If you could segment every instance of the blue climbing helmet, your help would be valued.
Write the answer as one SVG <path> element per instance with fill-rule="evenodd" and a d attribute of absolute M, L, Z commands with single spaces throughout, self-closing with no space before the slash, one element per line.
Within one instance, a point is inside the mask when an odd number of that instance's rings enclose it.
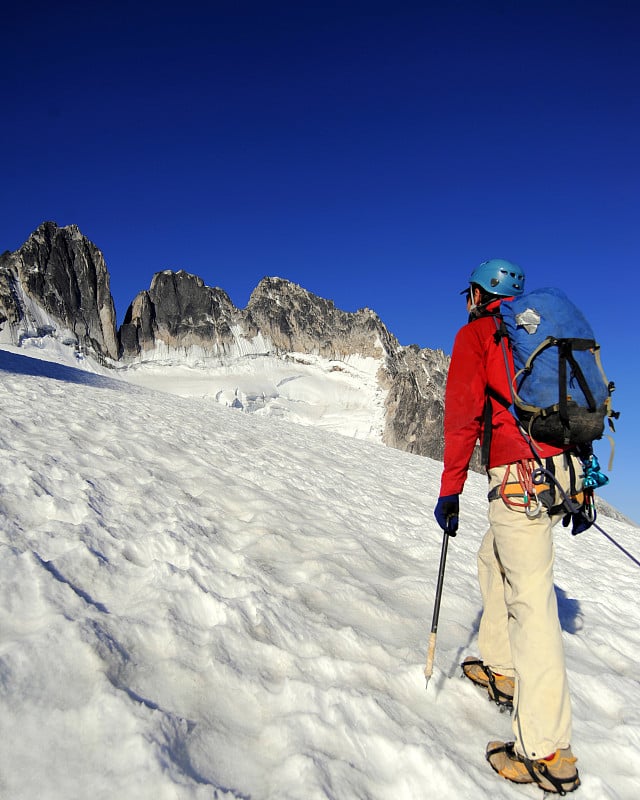
<path fill-rule="evenodd" d="M 469 280 L 470 284 L 476 284 L 490 294 L 507 297 L 523 295 L 525 276 L 523 270 L 517 265 L 505 259 L 495 258 L 482 263 L 473 272 Z"/>

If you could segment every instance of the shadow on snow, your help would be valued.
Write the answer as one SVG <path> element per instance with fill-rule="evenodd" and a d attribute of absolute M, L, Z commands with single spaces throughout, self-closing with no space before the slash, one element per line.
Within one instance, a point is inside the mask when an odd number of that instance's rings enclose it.
<path fill-rule="evenodd" d="M 0 350 L 0 371 L 17 374 L 48 378 L 60 381 L 94 386 L 104 388 L 117 388 L 122 390 L 123 386 L 122 382 L 69 366 L 16 353 Z"/>

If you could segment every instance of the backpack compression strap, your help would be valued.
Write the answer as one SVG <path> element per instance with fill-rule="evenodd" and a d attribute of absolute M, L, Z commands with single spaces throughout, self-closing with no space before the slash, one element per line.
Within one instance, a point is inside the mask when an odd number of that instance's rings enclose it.
<path fill-rule="evenodd" d="M 597 350 L 599 346 L 594 340 L 578 338 L 558 338 L 549 336 L 532 352 L 523 368 L 514 377 L 513 384 L 515 385 L 519 377 L 529 375 L 532 370 L 532 365 L 536 357 L 550 347 L 556 346 L 558 350 L 558 403 L 542 411 L 523 402 L 513 386 L 514 400 L 520 408 L 533 413 L 546 413 L 557 410 L 564 426 L 568 427 L 569 421 L 567 404 L 568 400 L 567 383 L 567 364 L 571 365 L 572 373 L 582 391 L 590 411 L 594 412 L 597 407 L 594 397 L 579 364 L 575 358 L 573 351 Z"/>

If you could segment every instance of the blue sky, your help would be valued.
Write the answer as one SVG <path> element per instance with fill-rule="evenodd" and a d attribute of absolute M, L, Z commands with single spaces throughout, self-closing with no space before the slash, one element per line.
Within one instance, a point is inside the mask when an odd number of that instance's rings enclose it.
<path fill-rule="evenodd" d="M 619 423 L 612 483 L 601 495 L 640 521 L 640 494 L 636 486 L 640 425 L 634 418 L 640 388 L 636 298 L 640 240 L 640 94 L 640 8 L 636 2 L 349 2 L 247 2 L 226 0 L 168 5 L 116 1 L 89 9 L 86 3 L 24 3 L 4 13 L 0 53 L 1 145 L 0 250 L 15 250 L 43 220 L 76 225 L 104 252 L 120 322 L 134 295 L 148 287 L 154 271 L 183 268 L 226 290 L 236 306 L 244 306 L 257 282 L 268 274 L 287 278 L 351 311 L 364 306 L 372 307 L 401 342 L 450 351 L 456 330 L 466 319 L 459 292 L 475 265 L 492 256 L 511 258 L 525 268 L 529 288 L 555 284 L 569 292 L 593 323 L 622 415 Z M 603 443 L 597 452 L 606 462 L 609 448 Z"/>

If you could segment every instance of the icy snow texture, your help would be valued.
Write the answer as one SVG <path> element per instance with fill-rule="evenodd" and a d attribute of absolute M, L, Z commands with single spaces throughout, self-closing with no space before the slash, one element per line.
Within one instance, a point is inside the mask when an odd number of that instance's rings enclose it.
<path fill-rule="evenodd" d="M 480 603 L 475 576 L 475 553 L 486 523 L 485 481 L 472 474 L 462 499 L 461 532 L 450 544 L 433 679 L 425 693 L 423 673 L 441 543 L 433 513 L 441 465 L 433 461 L 279 418 L 237 413 L 206 398 L 179 397 L 9 351 L 0 351 L 0 398 L 4 414 L 0 440 L 0 797 L 15 800 L 200 800 L 216 798 L 369 800 L 542 798 L 536 787 L 518 787 L 496 777 L 483 757 L 487 740 L 510 737 L 510 722 L 469 683 L 458 678 L 458 662 L 475 649 Z M 576 538 L 558 529 L 556 580 L 574 703 L 574 745 L 583 779 L 581 800 L 634 800 L 640 793 L 640 721 L 638 567 L 595 530 Z M 603 518 L 607 532 L 637 556 L 640 550 L 636 528 Z"/>
<path fill-rule="evenodd" d="M 159 362 L 149 361 L 118 369 L 119 376 L 134 384 L 169 392 L 184 397 L 198 397 L 212 399 L 223 405 L 266 416 L 286 417 L 291 422 L 318 427 L 362 439 L 381 442 L 385 424 L 385 401 L 388 391 L 383 389 L 377 377 L 383 360 L 352 355 L 338 361 L 311 354 L 292 353 L 282 357 L 267 354 L 226 358 L 224 362 L 209 358 L 191 364 L 169 358 Z"/>

